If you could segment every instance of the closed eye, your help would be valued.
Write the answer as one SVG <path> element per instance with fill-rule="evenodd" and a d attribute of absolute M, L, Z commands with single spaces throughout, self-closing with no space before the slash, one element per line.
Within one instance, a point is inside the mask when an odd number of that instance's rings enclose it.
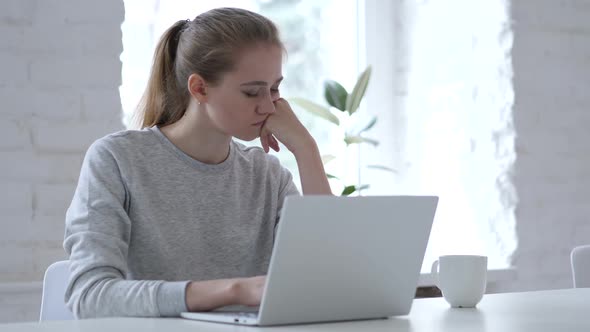
<path fill-rule="evenodd" d="M 258 95 L 258 93 L 254 93 L 243 91 L 243 93 L 246 97 L 250 98 L 257 97 Z"/>
<path fill-rule="evenodd" d="M 258 92 L 254 92 L 242 91 L 242 92 L 245 96 L 249 98 L 253 98 L 258 96 Z M 274 89 L 270 89 L 270 92 L 273 94 L 278 93 L 280 92 L 278 88 Z"/>

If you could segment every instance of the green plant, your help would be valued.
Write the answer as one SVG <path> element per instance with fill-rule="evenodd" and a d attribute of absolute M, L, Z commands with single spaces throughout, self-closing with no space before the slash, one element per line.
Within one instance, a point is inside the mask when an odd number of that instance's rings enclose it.
<path fill-rule="evenodd" d="M 343 141 L 347 147 L 354 144 L 369 144 L 375 146 L 379 145 L 379 141 L 364 136 L 377 122 L 377 117 L 373 117 L 362 126 L 355 126 L 359 119 L 353 116 L 358 110 L 367 88 L 371 74 L 371 68 L 369 65 L 361 74 L 357 80 L 352 91 L 350 93 L 339 83 L 333 80 L 327 80 L 324 84 L 324 97 L 329 107 L 324 106 L 304 98 L 290 98 L 290 100 L 312 114 L 321 118 L 339 127 L 345 127 Z M 341 193 L 343 197 L 370 187 L 365 184 L 349 185 L 343 184 L 344 188 Z M 336 158 L 334 155 L 325 155 L 321 157 L 325 165 Z M 371 168 L 394 172 L 393 170 L 385 166 L 379 165 L 370 165 Z M 340 180 L 338 177 L 331 174 L 327 174 L 327 178 Z M 342 117 L 346 118 L 346 121 L 340 121 Z M 360 127 L 360 129 L 350 129 Z"/>

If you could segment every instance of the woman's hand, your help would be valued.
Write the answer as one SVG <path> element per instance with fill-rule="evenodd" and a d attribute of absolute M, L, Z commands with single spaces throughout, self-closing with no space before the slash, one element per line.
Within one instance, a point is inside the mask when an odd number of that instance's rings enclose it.
<path fill-rule="evenodd" d="M 294 155 L 298 151 L 316 143 L 307 130 L 298 119 L 288 103 L 285 99 L 280 98 L 274 102 L 275 108 L 275 112 L 267 118 L 261 129 L 260 138 L 262 146 L 265 152 L 269 152 L 270 148 L 278 152 L 279 150 L 278 140 L 290 150 Z"/>
<path fill-rule="evenodd" d="M 275 108 L 275 112 L 268 117 L 262 127 L 260 137 L 263 148 L 265 152 L 269 152 L 269 148 L 279 151 L 278 141 L 284 144 L 294 155 L 297 163 L 301 180 L 303 195 L 332 195 L 331 190 L 324 169 L 319 150 L 315 141 L 308 131 L 297 118 L 286 100 L 281 98 L 274 102 Z"/>
<path fill-rule="evenodd" d="M 240 279 L 235 283 L 234 292 L 236 303 L 240 305 L 251 306 L 259 306 L 261 302 L 262 297 L 266 280 L 266 276 L 258 276 L 254 277 Z"/>
<path fill-rule="evenodd" d="M 266 276 L 255 276 L 257 277 L 244 278 L 222 279 L 202 281 L 193 281 L 188 284 L 185 297 L 186 305 L 189 311 L 209 311 L 221 307 L 231 305 L 237 305 L 256 306 L 260 305 L 266 280 Z"/>

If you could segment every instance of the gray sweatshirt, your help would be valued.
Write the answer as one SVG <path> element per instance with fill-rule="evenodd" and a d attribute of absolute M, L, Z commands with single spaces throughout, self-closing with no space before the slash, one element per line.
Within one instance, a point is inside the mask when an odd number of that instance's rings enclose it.
<path fill-rule="evenodd" d="M 261 148 L 245 146 L 236 142 L 231 143 L 229 156 L 222 164 L 212 165 L 202 163 L 185 154 L 168 140 L 156 126 L 148 129 L 123 131 L 99 139 L 88 149 L 83 163 L 77 188 L 67 213 L 64 247 L 70 258 L 70 278 L 65 297 L 67 304 L 77 318 L 115 316 L 177 316 L 186 309 L 185 296 L 187 282 L 225 278 L 247 277 L 266 274 L 274 240 L 274 233 L 285 196 L 299 194 L 289 171 L 282 167 L 276 157 L 266 154 Z"/>

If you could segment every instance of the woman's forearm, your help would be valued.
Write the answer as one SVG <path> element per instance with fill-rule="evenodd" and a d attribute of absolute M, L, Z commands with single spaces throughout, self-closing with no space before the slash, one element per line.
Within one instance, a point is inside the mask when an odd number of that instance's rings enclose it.
<path fill-rule="evenodd" d="M 304 147 L 294 152 L 298 167 L 301 180 L 302 190 L 304 195 L 332 195 L 331 189 L 328 181 L 317 145 L 314 139 L 310 138 L 308 143 Z"/>

